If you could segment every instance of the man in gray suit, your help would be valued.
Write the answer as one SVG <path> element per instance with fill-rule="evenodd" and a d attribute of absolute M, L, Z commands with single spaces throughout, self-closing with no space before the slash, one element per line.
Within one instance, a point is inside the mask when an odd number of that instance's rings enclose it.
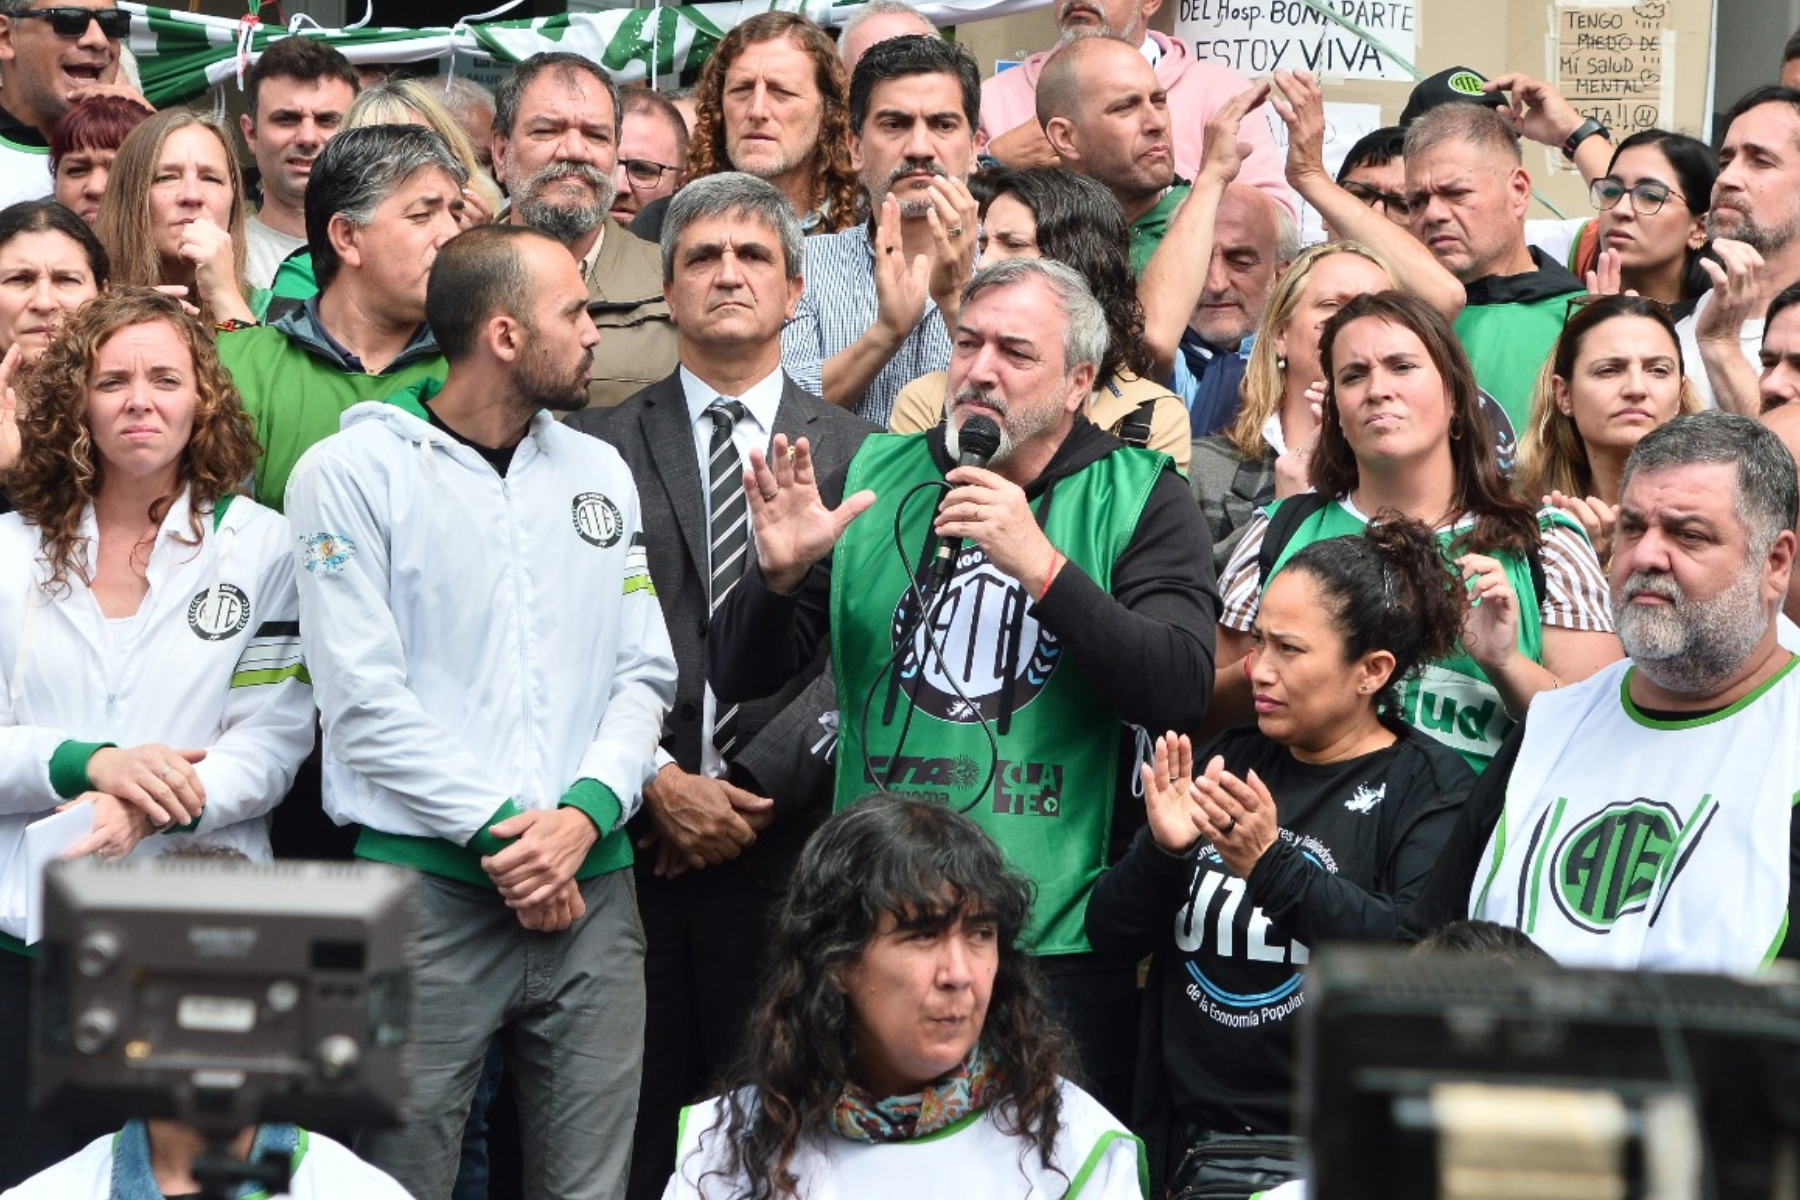
<path fill-rule="evenodd" d="M 705 682 L 706 639 L 712 613 L 753 553 L 741 476 L 751 448 L 766 452 L 774 433 L 808 440 L 821 470 L 842 470 L 873 426 L 799 388 L 780 368 L 780 332 L 802 293 L 801 230 L 782 194 L 762 179 L 727 172 L 692 182 L 670 200 L 660 239 L 665 298 L 680 328 L 678 371 L 612 409 L 588 409 L 569 423 L 613 443 L 631 466 L 640 495 L 652 576 L 680 666 L 676 702 L 665 725 L 659 774 L 644 792 L 636 879 L 648 946 L 645 1062 L 628 1198 L 660 1196 L 668 1176 L 680 1106 L 697 1100 L 733 1055 L 762 967 L 763 928 L 770 903 L 805 837 L 829 809 L 830 774 L 809 750 L 829 733 L 816 719 L 830 694 L 828 672 L 818 681 L 823 654 L 770 699 L 740 706 L 718 706 Z"/>

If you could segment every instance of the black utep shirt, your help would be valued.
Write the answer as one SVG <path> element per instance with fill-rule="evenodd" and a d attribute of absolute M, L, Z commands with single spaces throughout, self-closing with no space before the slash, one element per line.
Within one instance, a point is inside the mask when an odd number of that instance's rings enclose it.
<path fill-rule="evenodd" d="M 1208 841 L 1183 858 L 1162 851 L 1144 831 L 1125 860 L 1103 878 L 1089 907 L 1088 932 L 1097 949 L 1148 933 L 1154 944 L 1136 946 L 1162 955 L 1163 1067 L 1175 1111 L 1197 1129 L 1234 1133 L 1281 1134 L 1291 1132 L 1295 1034 L 1304 1000 L 1302 981 L 1311 950 L 1330 940 L 1392 941 L 1404 911 L 1423 884 L 1475 777 L 1458 756 L 1423 735 L 1404 731 L 1393 745 L 1343 762 L 1308 765 L 1250 725 L 1230 731 L 1194 754 L 1197 766 L 1219 753 L 1239 779 L 1254 770 L 1275 799 L 1282 833 L 1246 880 L 1232 874 Z"/>

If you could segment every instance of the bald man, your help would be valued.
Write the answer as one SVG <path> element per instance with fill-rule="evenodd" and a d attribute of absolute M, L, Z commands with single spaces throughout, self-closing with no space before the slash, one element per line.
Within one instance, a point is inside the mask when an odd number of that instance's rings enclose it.
<path fill-rule="evenodd" d="M 1096 180 L 1114 194 L 1130 226 L 1132 267 L 1140 274 L 1189 188 L 1173 185 L 1175 170 L 1170 116 L 1166 89 L 1135 46 L 1115 36 L 1099 35 L 1078 39 L 1049 61 L 1040 79 L 1036 97 L 1038 119 L 1064 168 Z"/>

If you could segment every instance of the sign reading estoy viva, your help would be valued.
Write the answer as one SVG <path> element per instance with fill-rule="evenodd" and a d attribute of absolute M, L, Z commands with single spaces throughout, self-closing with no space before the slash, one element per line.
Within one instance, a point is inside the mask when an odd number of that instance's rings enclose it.
<path fill-rule="evenodd" d="M 1276 70 L 1296 70 L 1339 79 L 1383 80 L 1411 84 L 1412 76 L 1397 61 L 1332 18 L 1328 12 L 1363 30 L 1393 54 L 1411 62 L 1416 53 L 1417 0 L 1177 0 L 1174 36 L 1190 45 L 1197 59 L 1218 62 L 1254 77 Z"/>

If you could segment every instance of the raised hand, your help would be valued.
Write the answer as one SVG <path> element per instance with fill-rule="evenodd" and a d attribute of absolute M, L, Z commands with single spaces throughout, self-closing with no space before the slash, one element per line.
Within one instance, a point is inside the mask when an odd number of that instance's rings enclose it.
<path fill-rule="evenodd" d="M 750 450 L 750 467 L 742 476 L 754 532 L 760 572 L 768 588 L 782 595 L 796 591 L 811 566 L 829 552 L 847 525 L 875 502 L 875 493 L 866 489 L 847 497 L 835 510 L 826 506 L 819 495 L 809 443 L 804 437 L 790 446 L 785 434 L 776 434 L 766 457 L 760 449 Z"/>
<path fill-rule="evenodd" d="M 1158 846 L 1172 854 L 1186 854 L 1200 837 L 1194 820 L 1199 811 L 1190 793 L 1193 785 L 1193 759 L 1191 742 L 1188 736 L 1167 732 L 1155 741 L 1152 762 L 1141 765 L 1141 769 L 1149 829 Z"/>
<path fill-rule="evenodd" d="M 1750 245 L 1734 239 L 1720 238 L 1713 241 L 1712 250 L 1718 261 L 1703 256 L 1699 262 L 1712 281 L 1712 298 L 1698 316 L 1695 329 L 1696 339 L 1702 343 L 1711 341 L 1728 343 L 1735 348 L 1739 342 L 1744 321 L 1760 315 L 1761 275 L 1765 263 L 1760 253 Z"/>
<path fill-rule="evenodd" d="M 933 237 L 933 249 L 928 287 L 930 294 L 944 316 L 947 327 L 954 327 L 962 292 L 973 272 L 975 251 L 979 237 L 979 205 L 963 181 L 944 176 L 935 176 L 928 182 L 931 206 L 927 218 Z"/>
<path fill-rule="evenodd" d="M 1514 130 L 1522 136 L 1546 146 L 1560 147 L 1582 122 L 1583 118 L 1552 84 L 1515 71 L 1495 78 L 1484 84 L 1483 90 L 1488 93 L 1503 92 L 1510 96 L 1510 102 L 1499 111 L 1506 117 Z"/>
<path fill-rule="evenodd" d="M 1610 555 L 1610 548 L 1619 510 L 1617 505 L 1610 504 L 1596 497 L 1571 496 L 1554 490 L 1541 501 L 1545 506 L 1557 508 L 1573 517 L 1580 522 L 1601 563 L 1605 565 Z"/>
<path fill-rule="evenodd" d="M 1221 185 L 1235 180 L 1245 159 L 1253 149 L 1250 143 L 1238 141 L 1242 120 L 1269 97 L 1271 92 L 1269 81 L 1256 81 L 1244 90 L 1234 95 L 1214 112 L 1204 127 L 1202 160 L 1197 175 L 1214 177 Z"/>
<path fill-rule="evenodd" d="M 1271 106 L 1290 131 L 1285 172 L 1290 183 L 1297 188 L 1310 181 L 1330 177 L 1324 162 L 1324 141 L 1325 123 L 1323 93 L 1312 76 L 1304 72 L 1277 71 L 1274 76 L 1275 91 L 1270 94 Z"/>
<path fill-rule="evenodd" d="M 877 217 L 875 243 L 875 280 L 878 304 L 876 324 L 895 345 L 904 340 L 923 318 L 925 303 L 931 292 L 933 256 L 921 254 L 907 260 L 902 234 L 899 201 L 891 194 L 884 199 Z"/>
<path fill-rule="evenodd" d="M 1623 292 L 1622 274 L 1619 255 L 1616 249 L 1608 248 L 1600 251 L 1593 268 L 1585 272 L 1584 280 L 1588 293 L 1595 296 L 1619 295 Z"/>
<path fill-rule="evenodd" d="M 1464 621 L 1462 641 L 1470 656 L 1491 676 L 1498 674 L 1516 653 L 1520 614 L 1518 598 L 1502 564 L 1495 557 L 1479 554 L 1465 554 L 1455 561 L 1469 590 L 1470 606 Z"/>
<path fill-rule="evenodd" d="M 1216 756 L 1195 785 L 1195 794 L 1200 815 L 1198 829 L 1208 837 L 1230 871 L 1241 878 L 1247 878 L 1263 855 L 1279 839 L 1279 826 L 1275 800 L 1254 770 L 1242 779 L 1224 769 L 1222 757 Z"/>

